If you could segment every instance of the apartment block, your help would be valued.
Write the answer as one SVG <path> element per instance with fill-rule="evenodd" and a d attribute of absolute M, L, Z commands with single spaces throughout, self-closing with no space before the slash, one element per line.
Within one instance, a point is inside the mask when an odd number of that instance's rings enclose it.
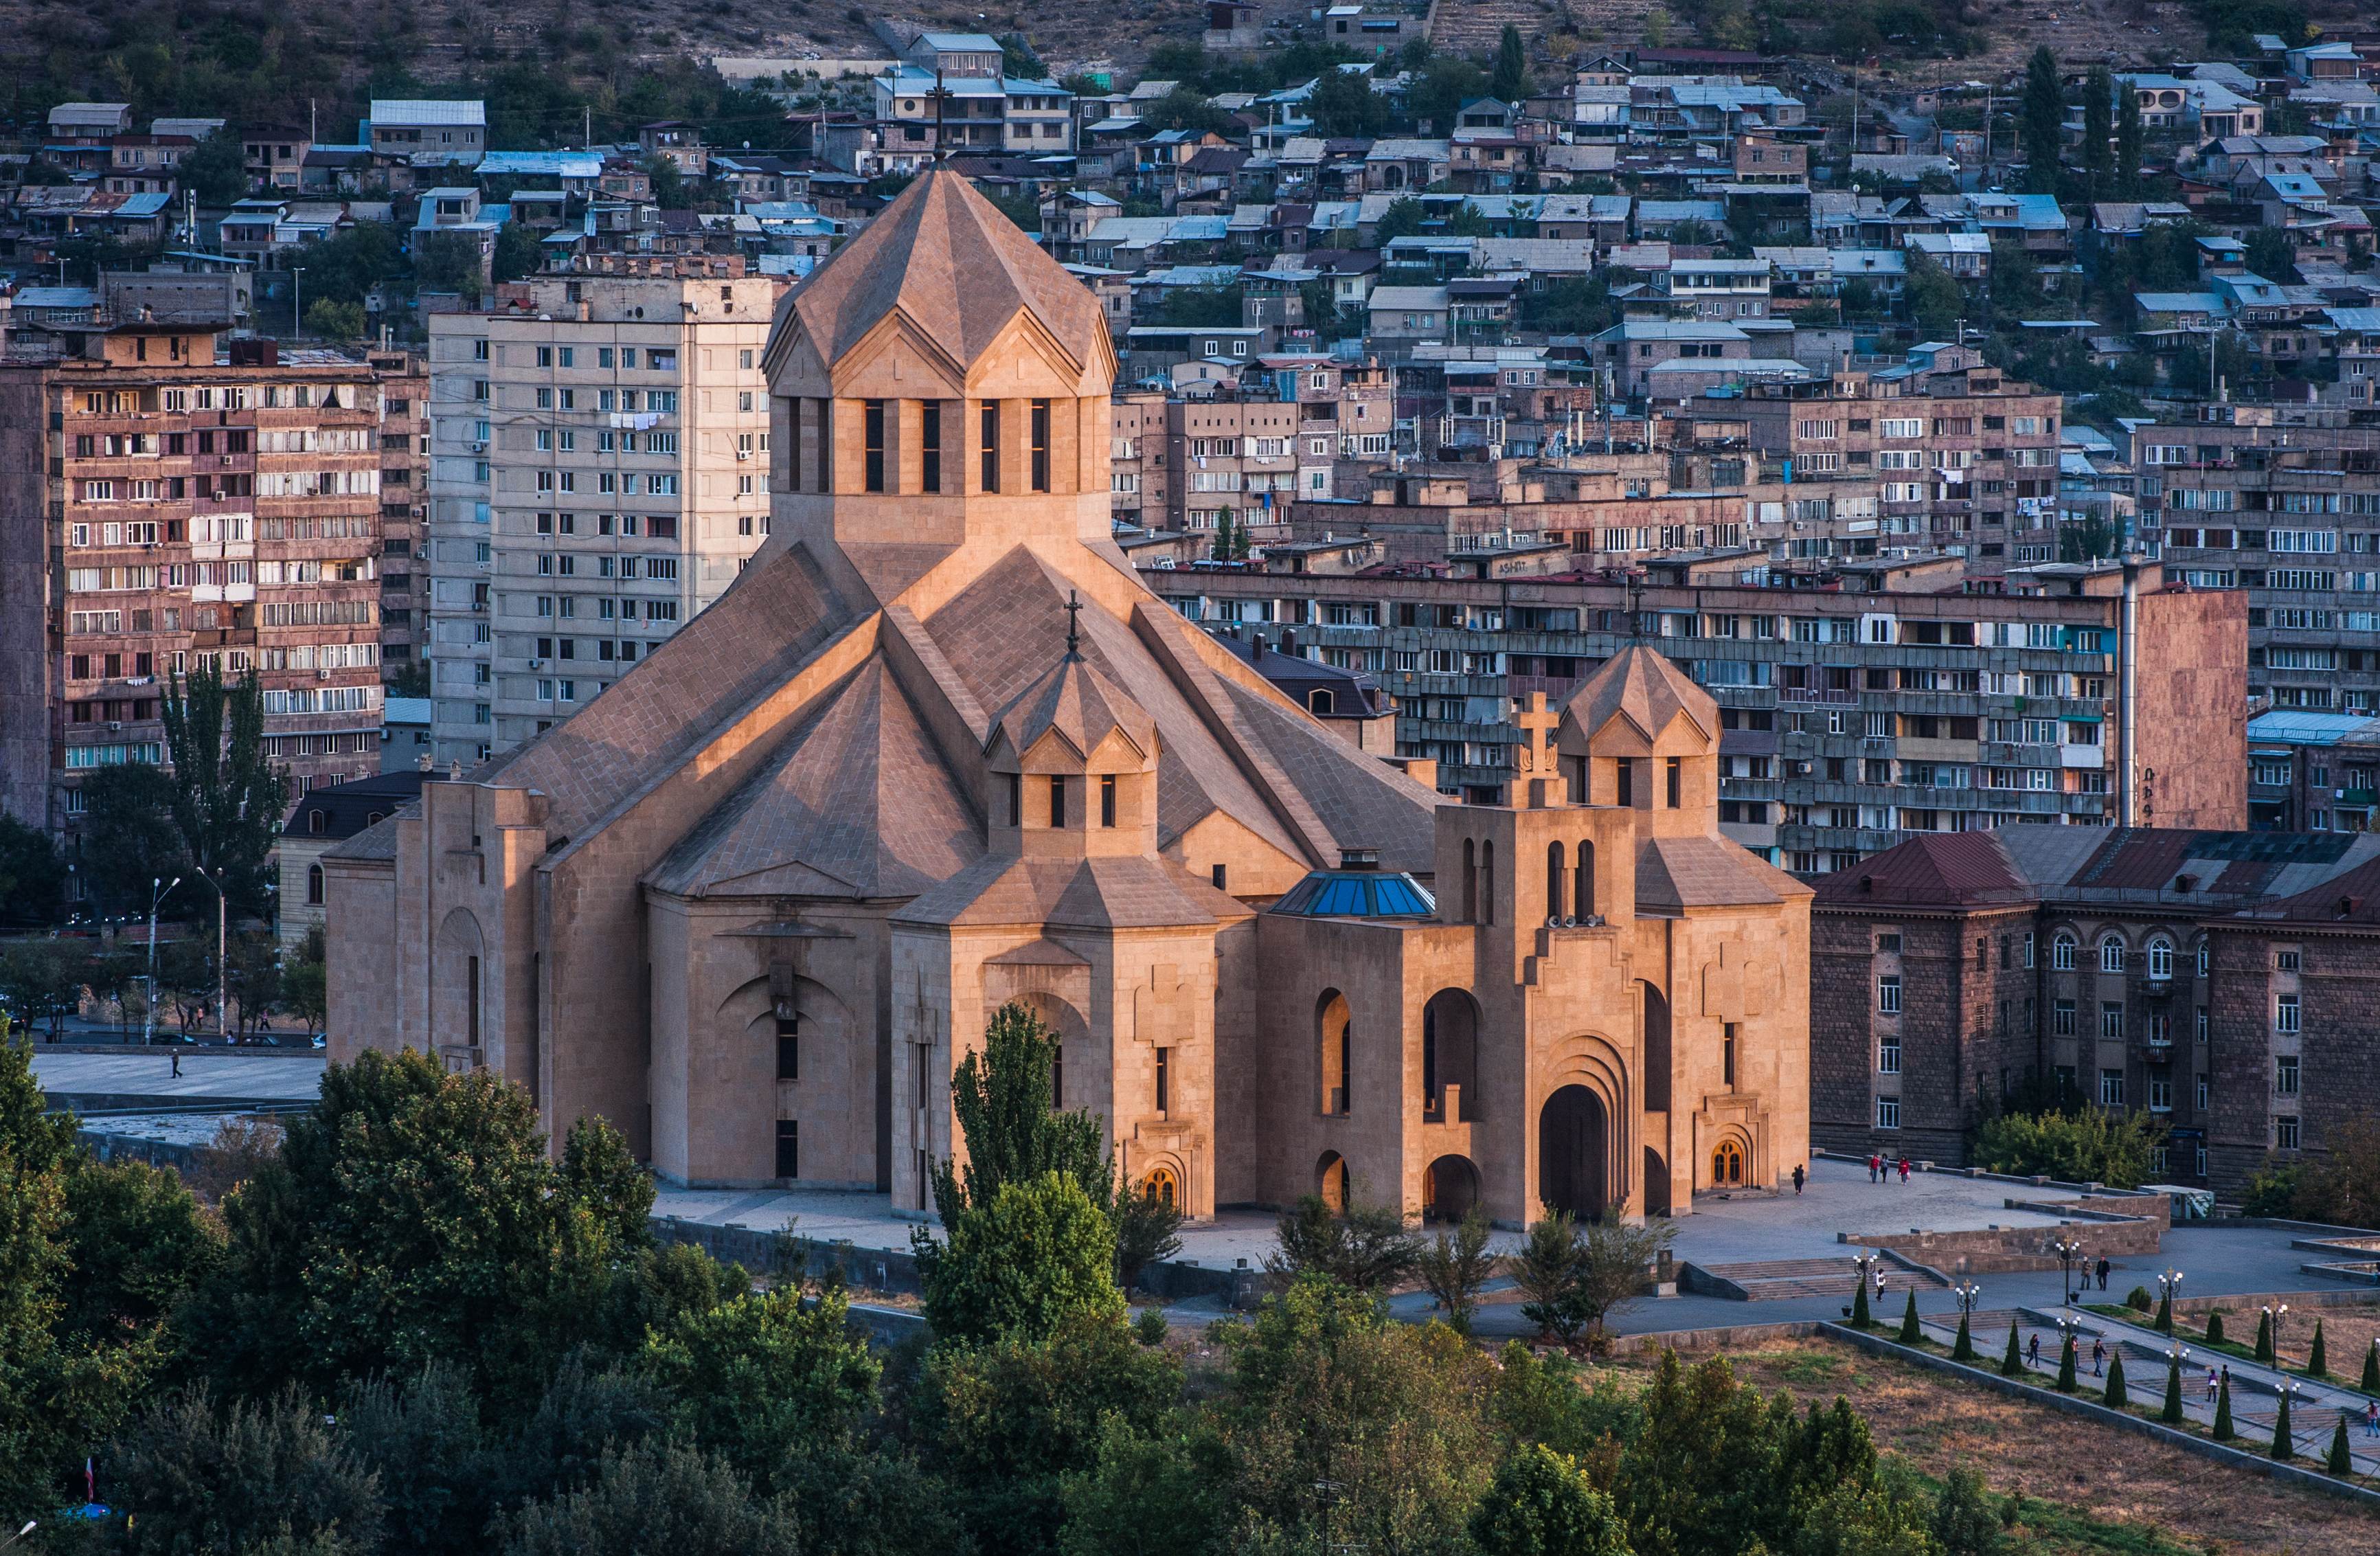
<path fill-rule="evenodd" d="M 537 735 L 586 703 L 726 589 L 768 533 L 769 419 L 760 361 L 781 283 L 769 278 L 697 279 L 548 276 L 498 286 L 486 311 L 435 316 L 431 322 L 428 650 L 432 668 L 432 752 L 437 762 L 471 764 Z"/>
<path fill-rule="evenodd" d="M 2134 466 L 2142 477 L 2142 534 L 2173 574 L 2212 588 L 2239 588 L 2248 597 L 2248 694 L 2263 707 L 2370 715 L 2380 711 L 2380 428 L 2352 422 L 2353 412 L 2322 407 L 2279 407 L 2219 404 L 2205 407 L 2200 421 L 2143 427 L 2133 434 Z"/>
<path fill-rule="evenodd" d="M 280 350 L 273 340 L 225 340 L 195 325 L 132 322 L 62 336 L 56 358 L 0 364 L 0 563 L 13 608 L 0 614 L 0 802 L 20 819 L 71 833 L 82 810 L 81 781 L 103 767 L 165 759 L 161 701 L 173 680 L 206 662 L 262 682 L 267 754 L 288 773 L 290 796 L 377 771 L 382 702 L 379 626 L 382 392 L 372 366 L 329 350 Z"/>
<path fill-rule="evenodd" d="M 1766 455 L 1788 462 L 1797 496 L 1873 517 L 1883 543 L 1935 548 L 1967 559 L 1971 572 L 1986 576 L 2056 560 L 2059 487 L 2061 397 L 2007 376 L 1969 348 L 1918 347 L 1905 364 L 1875 372 L 1840 371 L 1817 382 L 1748 385 L 1744 398 L 1719 403 L 1715 414 L 1745 422 L 1750 442 Z"/>
<path fill-rule="evenodd" d="M 382 416 L 379 433 L 381 517 L 381 659 L 384 677 L 391 678 L 427 659 L 429 584 L 426 521 L 431 450 L 429 371 L 426 358 L 414 351 L 379 350 L 367 358 L 381 385 Z"/>
<path fill-rule="evenodd" d="M 1117 521 L 1178 530 L 1285 523 L 1293 502 L 1330 499 L 1391 457 L 1396 419 L 1396 371 L 1375 359 L 1292 354 L 1262 357 L 1242 375 L 1239 389 L 1190 399 L 1147 390 L 1118 395 L 1111 400 L 1111 490 Z"/>
<path fill-rule="evenodd" d="M 1398 705 L 1398 755 L 1436 760 L 1440 792 L 1500 804 L 1513 772 L 1514 707 L 1532 691 L 1556 701 L 1631 642 L 1648 641 L 1680 662 L 1719 704 L 1722 826 L 1727 835 L 1799 874 L 1838 871 L 1914 833 L 2036 825 L 2245 826 L 2244 599 L 2166 582 L 2155 565 L 2049 565 L 2011 574 L 2005 592 L 1967 592 L 1956 558 L 1935 563 L 1848 563 L 1792 588 L 1691 581 L 1691 564 L 1653 565 L 1641 577 L 1609 572 L 1496 578 L 1450 563 L 1386 565 L 1346 575 L 1209 567 L 1143 575 L 1183 614 L 1220 635 L 1265 637 L 1279 650 L 1373 675 Z M 1737 560 L 1703 576 L 1759 577 Z"/>

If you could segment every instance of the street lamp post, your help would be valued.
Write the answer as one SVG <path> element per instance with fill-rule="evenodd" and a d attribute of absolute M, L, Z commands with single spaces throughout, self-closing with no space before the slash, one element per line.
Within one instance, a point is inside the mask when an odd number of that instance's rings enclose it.
<path fill-rule="evenodd" d="M 2289 1307 L 2285 1303 L 2275 1305 L 2266 1305 L 2261 1310 L 2269 1322 L 2274 1356 L 2273 1361 L 2277 1368 L 2282 1366 L 2281 1356 L 2283 1325 Z"/>
<path fill-rule="evenodd" d="M 177 877 L 170 883 L 161 886 L 158 878 L 152 878 L 152 900 L 148 927 L 147 972 L 147 998 L 144 1010 L 144 1047 L 153 1043 L 156 972 L 156 926 L 158 908 L 164 897 L 181 883 L 183 878 Z"/>
<path fill-rule="evenodd" d="M 1953 1285 L 1952 1292 L 1960 1308 L 1964 1321 L 1972 1322 L 1973 1314 L 1979 1303 L 1981 1287 L 1977 1282 L 1967 1281 Z"/>
<path fill-rule="evenodd" d="M 2158 1276 L 2161 1296 L 2161 1311 L 2164 1317 L 2166 1332 L 2171 1333 L 2175 1319 L 2173 1305 L 2179 1298 L 2183 1273 L 2169 1266 L 2167 1270 Z"/>
<path fill-rule="evenodd" d="M 2072 1266 L 2083 1255 L 2083 1246 L 2078 1240 L 2061 1235 L 2052 1246 L 2052 1251 L 2060 1258 L 2062 1272 L 2063 1302 L 2070 1307 L 2072 1303 L 2071 1276 Z"/>
<path fill-rule="evenodd" d="M 216 890 L 218 896 L 218 950 L 217 962 L 218 982 L 216 1008 L 219 1033 L 226 1046 L 233 1046 L 227 1018 L 227 898 L 219 877 L 194 862 L 192 868 Z"/>

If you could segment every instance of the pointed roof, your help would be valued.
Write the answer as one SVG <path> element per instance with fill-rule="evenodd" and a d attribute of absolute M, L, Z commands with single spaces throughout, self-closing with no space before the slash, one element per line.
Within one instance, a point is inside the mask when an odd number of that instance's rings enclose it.
<path fill-rule="evenodd" d="M 1087 757 L 1111 732 L 1121 733 L 1144 759 L 1155 754 L 1156 726 L 1148 713 L 1071 650 L 1060 663 L 1019 695 L 999 717 L 995 736 L 1004 736 L 1013 751 L 1021 756 L 1052 730 L 1067 740 L 1080 756 Z"/>
<path fill-rule="evenodd" d="M 1647 740 L 1656 739 L 1673 719 L 1682 713 L 1708 739 L 1716 737 L 1716 702 L 1666 656 L 1643 645 L 1633 645 L 1605 663 L 1574 692 L 1563 710 L 1589 737 L 1601 729 L 1614 714 L 1625 715 Z"/>
<path fill-rule="evenodd" d="M 1109 336 L 1100 308 L 1089 290 L 1062 268 L 960 174 L 936 168 L 917 179 L 855 238 L 827 260 L 791 296 L 789 307 L 828 366 L 838 361 L 888 314 L 899 311 L 965 366 L 971 366 L 1019 311 L 1030 312 L 1076 360 L 1087 367 L 1099 359 Z"/>

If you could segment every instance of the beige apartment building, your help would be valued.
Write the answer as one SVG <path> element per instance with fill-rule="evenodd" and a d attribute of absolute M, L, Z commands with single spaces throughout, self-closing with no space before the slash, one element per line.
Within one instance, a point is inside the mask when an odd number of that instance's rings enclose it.
<path fill-rule="evenodd" d="M 82 810 L 81 780 L 103 767 L 165 759 L 161 703 L 174 678 L 207 661 L 262 681 L 268 755 L 288 773 L 289 795 L 377 772 L 382 706 L 377 578 L 382 523 L 382 388 L 368 364 L 328 350 L 281 350 L 273 340 L 225 340 L 197 325 L 130 322 L 57 336 L 57 357 L 0 365 L 0 569 L 12 608 L 0 613 L 0 804 L 22 821 L 70 833 Z"/>
<path fill-rule="evenodd" d="M 434 760 L 468 765 L 536 736 L 593 698 L 723 591 L 768 533 L 770 436 L 765 384 L 758 363 L 781 285 L 768 278 L 618 277 L 543 277 L 498 286 L 486 311 L 436 316 L 431 322 L 428 612 Z"/>
<path fill-rule="evenodd" d="M 1918 347 L 1907 364 L 1876 372 L 1840 372 L 1812 383 L 1748 384 L 1743 398 L 1723 402 L 1723 417 L 1746 423 L 1751 443 L 1766 456 L 1790 462 L 1796 504 L 1815 513 L 1817 504 L 1874 518 L 1883 545 L 1937 548 L 1965 558 L 1971 573 L 1985 575 L 2057 560 L 2061 397 L 2005 375 L 1973 350 L 1944 346 Z"/>
<path fill-rule="evenodd" d="M 1119 522 L 1179 530 L 1215 530 L 1227 520 L 1234 527 L 1284 523 L 1293 501 L 1329 500 L 1393 458 L 1395 370 L 1377 360 L 1300 354 L 1264 357 L 1243 375 L 1238 392 L 1193 398 L 1146 391 L 1120 395 L 1111 402 L 1111 485 L 1114 518 Z"/>

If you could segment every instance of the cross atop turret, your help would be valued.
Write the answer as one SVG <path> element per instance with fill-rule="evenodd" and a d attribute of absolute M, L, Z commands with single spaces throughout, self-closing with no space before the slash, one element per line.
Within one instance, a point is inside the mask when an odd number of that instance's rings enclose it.
<path fill-rule="evenodd" d="M 1566 784 L 1560 775 L 1554 736 L 1560 723 L 1560 714 L 1548 707 L 1546 695 L 1539 691 L 1528 693 L 1523 711 L 1513 720 L 1522 735 L 1515 753 L 1515 799 L 1523 808 L 1549 808 L 1566 801 Z"/>

